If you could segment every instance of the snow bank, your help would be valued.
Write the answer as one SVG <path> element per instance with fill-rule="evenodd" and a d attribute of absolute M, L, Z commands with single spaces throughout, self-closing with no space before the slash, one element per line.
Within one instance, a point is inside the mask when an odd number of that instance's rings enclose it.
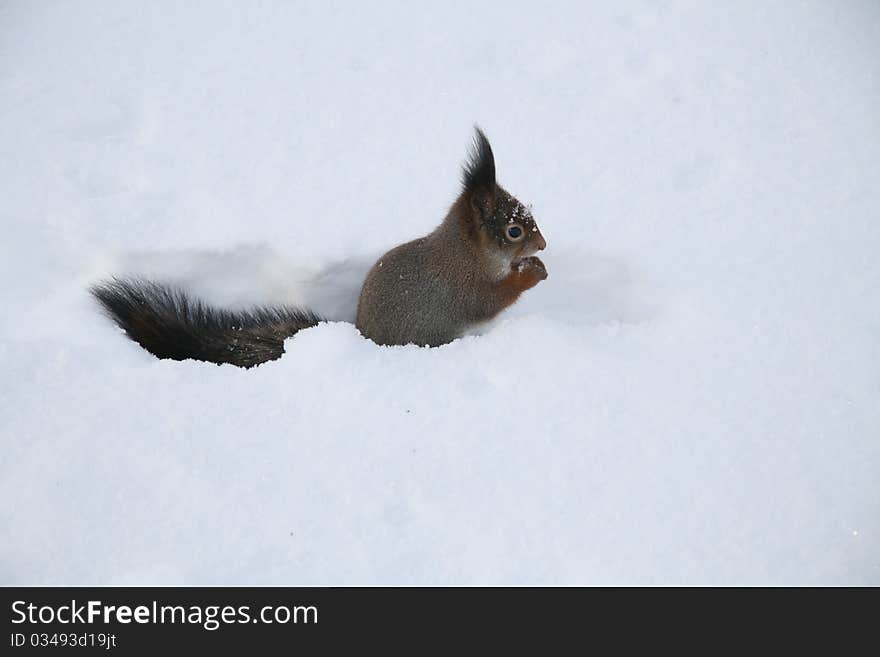
<path fill-rule="evenodd" d="M 874 3 L 575 3 L 547 8 L 443 3 L 439 6 L 261 3 L 22 3 L 0 6 L 0 207 L 3 316 L 0 320 L 0 582 L 7 584 L 628 583 L 880 583 L 880 12 Z M 494 144 L 501 184 L 533 207 L 546 240 L 549 278 L 483 333 L 437 349 L 379 348 L 350 326 L 360 280 L 376 254 L 433 228 L 451 202 L 474 120 L 483 125 Z M 284 359 L 247 371 L 201 363 L 157 361 L 123 338 L 86 296 L 88 283 L 115 273 L 144 273 L 181 284 L 213 302 L 234 307 L 276 301 L 309 303 L 333 320 L 291 338 Z"/>

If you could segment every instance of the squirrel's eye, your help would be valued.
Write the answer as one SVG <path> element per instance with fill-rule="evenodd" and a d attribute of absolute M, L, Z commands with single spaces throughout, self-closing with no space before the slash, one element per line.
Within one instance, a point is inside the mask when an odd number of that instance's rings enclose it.
<path fill-rule="evenodd" d="M 506 232 L 508 238 L 513 241 L 517 241 L 522 238 L 523 234 L 523 230 L 521 226 L 517 225 L 512 225 L 507 227 Z"/>

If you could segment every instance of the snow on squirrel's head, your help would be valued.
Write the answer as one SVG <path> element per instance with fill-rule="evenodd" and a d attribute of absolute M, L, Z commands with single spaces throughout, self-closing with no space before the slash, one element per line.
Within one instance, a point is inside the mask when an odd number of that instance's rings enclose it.
<path fill-rule="evenodd" d="M 477 127 L 472 148 L 462 173 L 462 190 L 460 198 L 470 233 L 475 237 L 483 250 L 493 258 L 509 266 L 545 248 L 546 242 L 533 217 L 530 207 L 525 205 L 497 184 L 496 180 L 494 155 L 490 143 L 481 129 Z"/>

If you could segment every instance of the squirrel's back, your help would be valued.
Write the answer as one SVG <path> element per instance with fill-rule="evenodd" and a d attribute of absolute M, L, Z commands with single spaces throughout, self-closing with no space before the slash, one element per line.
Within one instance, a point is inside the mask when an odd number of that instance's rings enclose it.
<path fill-rule="evenodd" d="M 453 269 L 444 266 L 449 260 L 433 234 L 398 246 L 382 256 L 369 271 L 363 285 L 359 300 L 356 326 L 362 334 L 379 344 L 388 345 L 415 344 L 421 346 L 435 346 L 449 342 L 460 336 L 466 323 L 462 301 L 464 287 L 458 284 Z"/>

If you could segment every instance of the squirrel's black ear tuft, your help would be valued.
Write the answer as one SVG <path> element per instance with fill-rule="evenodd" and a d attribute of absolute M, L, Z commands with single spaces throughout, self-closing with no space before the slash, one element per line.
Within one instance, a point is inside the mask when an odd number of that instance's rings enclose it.
<path fill-rule="evenodd" d="M 493 195 L 496 181 L 494 156 L 489 142 L 485 135 L 479 127 L 475 126 L 475 135 L 472 148 L 467 161 L 463 168 L 462 177 L 463 192 L 472 193 L 479 190 Z"/>

